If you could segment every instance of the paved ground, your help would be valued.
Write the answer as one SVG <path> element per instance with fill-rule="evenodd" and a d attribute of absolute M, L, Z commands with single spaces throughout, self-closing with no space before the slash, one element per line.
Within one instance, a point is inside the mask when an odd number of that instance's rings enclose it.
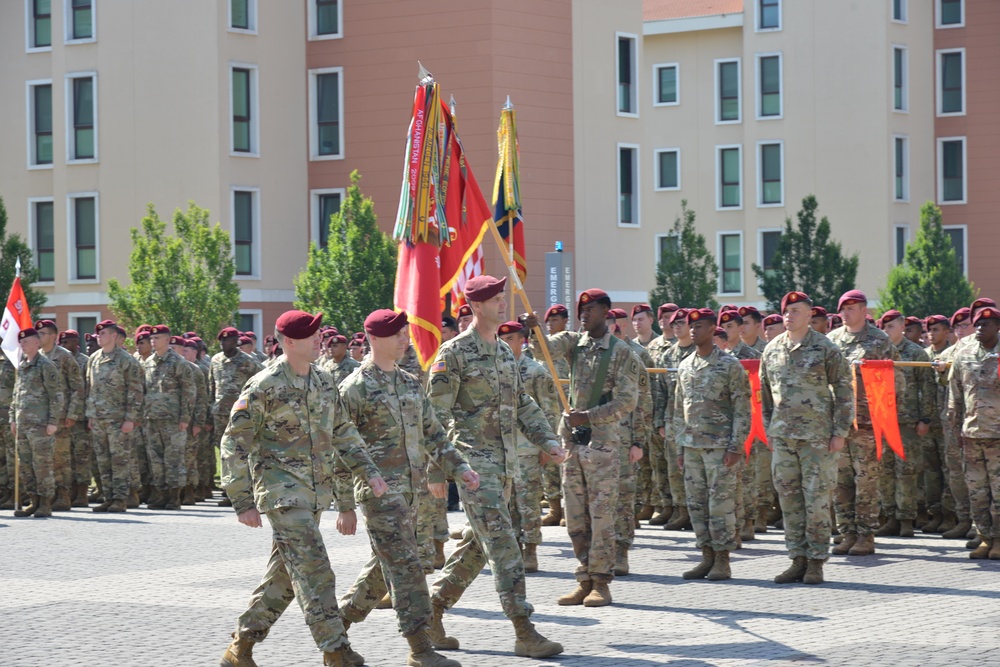
<path fill-rule="evenodd" d="M 773 531 L 748 544 L 733 560 L 734 580 L 727 582 L 686 582 L 679 576 L 697 558 L 690 533 L 669 533 L 657 528 L 640 529 L 632 559 L 632 574 L 613 583 L 614 606 L 600 609 L 559 608 L 553 600 L 573 587 L 571 551 L 564 528 L 546 528 L 540 559 L 544 572 L 529 576 L 528 591 L 540 631 L 567 647 L 558 660 L 534 661 L 512 657 L 513 629 L 502 615 L 488 572 L 478 579 L 455 610 L 445 617 L 447 630 L 462 641 L 463 650 L 451 653 L 466 666 L 669 666 L 822 664 L 829 665 L 1000 665 L 1000 561 L 969 561 L 962 542 L 934 538 L 881 539 L 875 556 L 861 558 L 835 557 L 827 567 L 826 586 L 775 586 L 770 579 L 787 566 L 780 535 Z M 262 573 L 270 542 L 268 529 L 250 530 L 237 524 L 231 510 L 204 505 L 177 512 L 135 510 L 114 517 L 77 509 L 45 520 L 13 519 L 8 511 L 0 517 L 0 615 L 0 665 L 7 667 L 215 665 L 228 641 L 228 634 Z M 294 604 L 255 653 L 261 667 L 321 664 L 299 610 Z M 374 665 L 405 665 L 406 647 L 390 611 L 378 611 L 351 632 L 353 645 Z M 323 530 L 343 593 L 369 553 L 364 532 L 346 539 L 335 532 L 332 512 Z M 462 514 L 451 513 L 451 522 L 461 522 Z"/>

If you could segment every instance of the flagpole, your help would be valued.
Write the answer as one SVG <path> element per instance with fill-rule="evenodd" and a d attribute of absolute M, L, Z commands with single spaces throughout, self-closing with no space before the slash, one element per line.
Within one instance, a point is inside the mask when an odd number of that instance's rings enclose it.
<path fill-rule="evenodd" d="M 14 485 L 14 507 L 15 511 L 22 509 L 19 485 L 20 474 L 19 457 L 18 438 L 16 432 L 16 413 L 13 422 L 15 424 L 14 433 L 14 453 L 15 459 L 14 472 L 15 476 Z M 15 280 L 20 279 L 21 267 L 20 257 L 17 257 L 15 265 Z"/>

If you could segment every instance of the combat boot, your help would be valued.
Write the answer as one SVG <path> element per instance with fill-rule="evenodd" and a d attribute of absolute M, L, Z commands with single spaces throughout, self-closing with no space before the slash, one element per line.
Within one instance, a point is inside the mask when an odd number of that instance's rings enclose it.
<path fill-rule="evenodd" d="M 101 486 L 99 479 L 94 490 L 88 497 L 89 503 L 100 503 L 104 501 L 104 495 Z"/>
<path fill-rule="evenodd" d="M 987 559 L 992 549 L 993 549 L 994 539 L 979 535 L 980 544 L 970 552 L 969 557 L 971 559 Z"/>
<path fill-rule="evenodd" d="M 674 508 L 671 505 L 660 509 L 651 516 L 649 520 L 649 525 L 654 526 L 663 526 L 669 522 L 674 512 Z"/>
<path fill-rule="evenodd" d="M 959 522 L 950 529 L 941 533 L 942 537 L 946 539 L 961 539 L 965 538 L 972 525 L 970 520 L 966 519 Z"/>
<path fill-rule="evenodd" d="M 392 608 L 392 604 L 391 593 L 387 592 L 380 601 L 376 604 L 375 609 L 383 610 Z"/>
<path fill-rule="evenodd" d="M 899 537 L 914 537 L 914 520 L 900 520 Z"/>
<path fill-rule="evenodd" d="M 823 570 L 824 561 L 820 559 L 809 559 L 808 561 L 806 573 L 802 578 L 803 583 L 813 585 L 824 583 Z"/>
<path fill-rule="evenodd" d="M 432 603 L 432 616 L 430 622 L 426 628 L 427 634 L 434 648 L 441 650 L 457 650 L 459 647 L 459 641 L 452 637 L 447 636 L 443 627 L 443 619 L 444 607 L 436 603 Z"/>
<path fill-rule="evenodd" d="M 713 581 L 727 580 L 731 578 L 730 553 L 728 550 L 714 551 L 714 563 L 706 578 Z"/>
<path fill-rule="evenodd" d="M 39 496 L 39 504 L 37 510 L 35 510 L 33 517 L 36 518 L 42 518 L 51 517 L 53 510 L 53 503 L 51 497 L 45 497 Z"/>
<path fill-rule="evenodd" d="M 446 558 L 444 552 L 444 541 L 434 540 L 435 548 L 435 553 L 433 562 L 433 566 L 435 569 L 439 569 L 443 568 L 446 562 Z"/>
<path fill-rule="evenodd" d="M 844 535 L 842 541 L 831 549 L 831 553 L 837 555 L 844 555 L 848 554 L 858 540 L 858 536 L 854 534 Z"/>
<path fill-rule="evenodd" d="M 535 544 L 525 543 L 523 550 L 523 559 L 524 569 L 526 573 L 534 573 L 538 572 L 537 545 Z"/>
<path fill-rule="evenodd" d="M 323 663 L 325 667 L 348 667 L 353 664 L 349 658 L 351 650 L 349 644 L 344 644 L 336 649 L 324 652 L 324 661 Z"/>
<path fill-rule="evenodd" d="M 965 544 L 965 548 L 970 550 L 978 547 L 982 541 L 978 535 L 968 540 Z"/>
<path fill-rule="evenodd" d="M 92 508 L 93 513 L 107 513 L 113 501 L 107 500 Z"/>
<path fill-rule="evenodd" d="M 950 511 L 944 511 L 942 515 L 942 519 L 934 532 L 941 533 L 951 532 L 959 522 L 955 513 Z M 929 530 L 924 532 L 930 532 Z"/>
<path fill-rule="evenodd" d="M 258 667 L 253 659 L 252 652 L 254 642 L 247 639 L 240 638 L 234 633 L 232 633 L 232 641 L 221 658 L 220 667 Z"/>
<path fill-rule="evenodd" d="M 121 513 L 126 511 L 126 504 L 124 500 L 118 499 L 112 501 L 107 510 L 107 512 L 112 513 Z"/>
<path fill-rule="evenodd" d="M 37 510 L 39 506 L 39 496 L 35 494 L 32 494 L 30 504 L 20 509 L 14 511 L 14 516 L 19 518 L 32 516 Z"/>
<path fill-rule="evenodd" d="M 859 535 L 854 545 L 848 550 L 848 554 L 854 556 L 863 556 L 875 553 L 875 549 L 874 536 L 870 534 L 866 535 Z"/>
<path fill-rule="evenodd" d="M 689 513 L 686 505 L 675 509 L 670 521 L 663 526 L 663 530 L 677 531 L 691 528 L 691 523 Z"/>
<path fill-rule="evenodd" d="M 577 582 L 577 588 L 570 593 L 562 596 L 557 599 L 557 604 L 563 606 L 582 605 L 584 600 L 592 592 L 593 582 L 589 580 Z"/>
<path fill-rule="evenodd" d="M 590 593 L 584 599 L 582 604 L 586 607 L 600 607 L 610 605 L 612 601 L 612 597 L 609 588 L 608 582 L 592 581 L 592 588 Z"/>
<path fill-rule="evenodd" d="M 988 554 L 988 558 L 992 560 L 1000 560 L 1000 539 L 993 538 L 993 544 Z"/>
<path fill-rule="evenodd" d="M 652 505 L 642 505 L 635 513 L 635 517 L 636 521 L 648 521 L 653 517 L 654 513 L 654 509 Z"/>
<path fill-rule="evenodd" d="M 56 491 L 55 499 L 52 502 L 52 511 L 70 511 L 72 505 L 69 491 L 70 490 L 64 487 L 59 487 Z"/>
<path fill-rule="evenodd" d="M 181 510 L 180 489 L 168 489 L 165 494 L 166 498 L 164 506 L 164 509 L 169 510 Z"/>
<path fill-rule="evenodd" d="M 768 533 L 766 516 L 763 512 L 759 512 L 757 517 L 754 523 L 754 533 Z"/>
<path fill-rule="evenodd" d="M 943 517 L 941 512 L 930 515 L 925 523 L 919 524 L 920 530 L 924 533 L 941 533 L 940 527 L 943 521 Z"/>
<path fill-rule="evenodd" d="M 779 584 L 797 583 L 803 581 L 805 575 L 808 571 L 808 564 L 806 556 L 798 556 L 793 559 L 791 566 L 783 572 L 774 578 L 774 583 Z"/>
<path fill-rule="evenodd" d="M 126 503 L 126 507 L 129 509 L 137 509 L 140 505 L 140 497 L 138 492 L 134 489 L 130 489 Z"/>
<path fill-rule="evenodd" d="M 183 488 L 181 500 L 179 504 L 191 506 L 196 505 L 196 500 L 193 487 L 190 485 L 188 485 Z"/>
<path fill-rule="evenodd" d="M 715 560 L 715 551 L 709 546 L 702 546 L 702 559 L 700 563 L 692 569 L 683 573 L 682 577 L 687 580 L 704 578 L 713 568 Z"/>
<path fill-rule="evenodd" d="M 550 657 L 562 653 L 563 649 L 561 644 L 548 640 L 537 631 L 527 616 L 519 616 L 511 619 L 514 626 L 516 635 L 515 648 L 515 655 L 523 657 L 540 658 Z"/>
<path fill-rule="evenodd" d="M 893 536 L 899 536 L 900 526 L 900 522 L 895 518 L 890 518 L 876 531 L 875 535 L 880 537 Z"/>
<path fill-rule="evenodd" d="M 13 510 L 15 507 L 15 498 L 12 492 L 5 496 L 0 504 L 0 510 Z"/>
<path fill-rule="evenodd" d="M 74 490 L 71 507 L 84 508 L 89 506 L 88 495 L 88 484 L 74 484 Z"/>
<path fill-rule="evenodd" d="M 755 540 L 755 528 L 754 521 L 750 519 L 746 519 L 743 527 L 740 532 L 739 537 L 744 541 L 751 541 Z"/>
<path fill-rule="evenodd" d="M 458 528 L 452 529 L 449 533 L 450 538 L 456 540 L 461 540 L 465 530 L 465 526 L 463 526 Z"/>
<path fill-rule="evenodd" d="M 147 501 L 147 509 L 164 509 L 166 504 L 166 498 L 165 496 L 166 492 L 157 488 L 153 488 Z"/>
<path fill-rule="evenodd" d="M 616 561 L 613 569 L 615 576 L 627 576 L 630 572 L 628 556 L 628 545 L 620 544 L 616 546 Z"/>
<path fill-rule="evenodd" d="M 426 628 L 422 628 L 414 634 L 406 638 L 410 647 L 410 651 L 407 660 L 407 665 L 411 667 L 461 667 L 460 662 L 445 657 L 435 652 L 427 632 Z"/>
<path fill-rule="evenodd" d="M 152 490 L 149 485 L 141 485 L 141 486 L 138 492 L 140 503 L 145 504 L 149 500 Z"/>

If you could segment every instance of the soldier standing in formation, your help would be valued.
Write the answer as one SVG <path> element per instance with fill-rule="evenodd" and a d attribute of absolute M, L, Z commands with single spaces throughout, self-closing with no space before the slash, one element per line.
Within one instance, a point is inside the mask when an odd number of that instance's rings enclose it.
<path fill-rule="evenodd" d="M 955 530 L 958 522 L 956 499 L 950 480 L 947 444 L 950 437 L 945 435 L 953 430 L 945 424 L 948 398 L 946 365 L 931 368 L 938 372 L 934 373 L 934 409 L 931 415 L 929 432 L 924 442 L 924 494 L 928 519 L 921 529 L 925 533 L 944 533 Z M 925 321 L 928 332 L 929 346 L 924 351 L 931 362 L 941 361 L 952 346 L 950 339 L 952 332 L 949 318 L 937 314 L 928 317 Z M 963 528 L 959 537 L 964 537 L 971 528 L 971 520 L 967 515 L 962 518 Z"/>
<path fill-rule="evenodd" d="M 640 460 L 640 469 L 637 481 L 637 502 L 642 505 L 635 516 L 637 521 L 649 520 L 649 525 L 664 525 L 670 520 L 673 510 L 672 497 L 670 493 L 668 465 L 664 439 L 665 429 L 664 419 L 665 405 L 659 394 L 662 390 L 667 379 L 658 375 L 649 379 L 653 403 L 652 428 L 648 455 Z M 663 334 L 650 342 L 646 349 L 657 367 L 665 368 L 665 355 L 676 340 L 670 322 L 674 313 L 679 309 L 676 304 L 668 303 L 659 306 L 657 310 L 657 319 Z"/>
<path fill-rule="evenodd" d="M 14 438 L 11 432 L 5 428 L 0 428 L 0 509 L 10 510 L 15 508 L 14 487 L 14 481 L 16 476 Z M 16 369 L 4 353 L 0 352 L 0 424 L 11 422 L 10 409 L 16 377 Z"/>
<path fill-rule="evenodd" d="M 660 403 L 655 409 L 663 415 L 663 432 L 667 462 L 669 486 L 673 507 L 670 520 L 665 523 L 663 529 L 672 531 L 692 528 L 687 503 L 683 472 L 678 465 L 681 453 L 672 430 L 674 404 L 674 385 L 676 381 L 675 373 L 660 374 L 661 381 L 658 393 Z M 682 308 L 674 312 L 671 319 L 671 327 L 677 341 L 666 350 L 661 359 L 661 366 L 670 369 L 676 369 L 682 361 L 695 351 L 696 347 L 691 338 L 687 317 L 688 310 Z"/>
<path fill-rule="evenodd" d="M 549 512 L 540 520 L 543 526 L 565 525 L 562 502 L 561 470 L 559 465 L 550 460 L 543 465 L 544 496 L 549 505 Z M 568 309 L 561 304 L 556 304 L 546 310 L 544 323 L 549 336 L 566 330 L 568 321 Z M 558 377 L 553 378 L 555 382 L 569 377 L 569 369 L 565 359 L 553 359 L 555 371 Z"/>
<path fill-rule="evenodd" d="M 93 474 L 92 446 L 91 439 L 85 419 L 76 420 L 70 429 L 72 481 L 71 507 L 88 507 L 88 487 Z M 89 357 L 80 352 L 80 335 L 76 330 L 68 329 L 58 333 L 58 343 L 68 351 L 77 362 L 83 382 L 84 405 L 89 394 L 89 386 L 86 380 L 86 368 Z"/>

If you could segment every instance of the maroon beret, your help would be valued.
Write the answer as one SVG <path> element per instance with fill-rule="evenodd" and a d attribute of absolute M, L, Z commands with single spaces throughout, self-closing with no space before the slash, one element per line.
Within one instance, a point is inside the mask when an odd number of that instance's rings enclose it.
<path fill-rule="evenodd" d="M 183 343 L 186 348 L 199 349 L 200 347 L 198 341 L 194 337 L 190 338 L 184 339 L 184 343 Z"/>
<path fill-rule="evenodd" d="M 353 334 L 352 335 L 352 339 L 355 340 L 359 340 L 364 341 L 366 336 L 364 332 L 357 332 Z"/>
<path fill-rule="evenodd" d="M 197 333 L 192 331 L 188 331 L 183 334 L 182 337 L 186 339 L 189 339 L 197 337 Z"/>
<path fill-rule="evenodd" d="M 137 343 L 142 341 L 149 340 L 151 335 L 149 331 L 141 331 L 137 330 L 135 334 L 135 342 Z"/>
<path fill-rule="evenodd" d="M 950 323 L 947 317 L 942 315 L 937 314 L 926 317 L 925 324 L 928 329 L 932 326 L 936 324 L 944 324 L 950 327 Z"/>
<path fill-rule="evenodd" d="M 812 317 L 828 317 L 828 312 L 824 307 L 818 306 L 814 306 L 812 309 Z"/>
<path fill-rule="evenodd" d="M 359 348 L 364 346 L 364 340 L 362 339 L 353 338 L 348 344 L 348 348 Z"/>
<path fill-rule="evenodd" d="M 170 335 L 171 332 L 169 327 L 161 324 L 153 326 L 149 329 L 149 334 L 154 335 L 161 334 Z"/>
<path fill-rule="evenodd" d="M 118 334 L 127 337 L 127 333 L 125 329 L 120 325 L 119 324 L 115 324 L 115 328 Z"/>
<path fill-rule="evenodd" d="M 979 308 L 987 307 L 998 308 L 997 303 L 993 299 L 985 297 L 979 297 L 970 305 L 970 311 L 973 316 Z"/>
<path fill-rule="evenodd" d="M 829 321 L 831 326 L 838 325 L 838 326 L 843 324 L 842 317 L 838 314 L 830 314 Z"/>
<path fill-rule="evenodd" d="M 334 328 L 330 327 L 331 328 L 326 328 L 322 329 L 322 339 L 326 340 L 335 336 L 340 333 Z"/>
<path fill-rule="evenodd" d="M 855 289 L 844 293 L 839 300 L 837 310 L 839 313 L 845 305 L 859 304 L 867 304 L 867 297 L 862 291 Z"/>
<path fill-rule="evenodd" d="M 972 317 L 973 326 L 983 319 L 991 319 L 1000 320 L 1000 309 L 989 306 L 985 306 L 976 310 Z"/>
<path fill-rule="evenodd" d="M 18 341 L 21 341 L 27 338 L 32 336 L 37 337 L 37 330 L 33 328 L 29 329 L 23 329 L 18 332 Z"/>
<path fill-rule="evenodd" d="M 738 307 L 733 304 L 723 305 L 720 309 L 720 314 L 724 312 L 731 311 L 738 311 Z"/>
<path fill-rule="evenodd" d="M 345 335 L 337 334 L 329 337 L 328 345 L 343 344 L 347 344 L 348 340 Z"/>
<path fill-rule="evenodd" d="M 85 341 L 88 342 L 92 341 L 94 338 L 94 334 L 86 333 L 85 332 L 84 337 Z"/>
<path fill-rule="evenodd" d="M 679 308 L 676 304 L 672 303 L 666 303 L 659 306 L 657 310 L 657 319 L 662 318 L 665 313 L 671 313 L 676 312 Z"/>
<path fill-rule="evenodd" d="M 471 317 L 473 314 L 471 307 L 467 304 L 464 304 L 459 308 L 458 315 L 459 318 L 469 316 Z"/>
<path fill-rule="evenodd" d="M 732 321 L 736 321 L 741 324 L 743 319 L 739 314 L 737 310 L 727 310 L 725 311 L 720 311 L 718 322 L 720 326 Z"/>
<path fill-rule="evenodd" d="M 238 340 L 238 345 L 241 346 L 248 345 L 252 345 L 254 341 L 247 336 L 241 335 Z"/>
<path fill-rule="evenodd" d="M 879 324 L 880 328 L 884 326 L 887 323 L 892 321 L 896 319 L 903 318 L 903 315 L 899 311 L 894 309 L 891 309 L 882 314 L 879 320 Z"/>
<path fill-rule="evenodd" d="M 957 310 L 952 316 L 950 322 L 952 327 L 955 327 L 956 325 L 968 320 L 971 318 L 971 309 L 963 307 Z"/>
<path fill-rule="evenodd" d="M 709 319 L 714 322 L 716 318 L 715 312 L 708 308 L 700 308 L 698 309 L 693 309 L 689 310 L 686 317 L 689 325 L 700 320 Z"/>
<path fill-rule="evenodd" d="M 497 335 L 504 335 L 523 332 L 523 325 L 517 321 L 509 321 L 500 325 L 497 330 Z"/>
<path fill-rule="evenodd" d="M 152 330 L 152 326 L 148 324 L 141 324 L 137 329 L 137 333 L 140 332 L 149 332 Z"/>
<path fill-rule="evenodd" d="M 679 308 L 673 312 L 670 317 L 669 324 L 673 325 L 676 322 L 685 323 L 688 312 L 688 309 L 683 308 Z"/>
<path fill-rule="evenodd" d="M 364 329 L 370 335 L 378 337 L 387 337 L 395 335 L 408 324 L 408 317 L 406 312 L 402 310 L 398 312 L 390 309 L 382 309 L 371 312 L 366 318 L 364 322 Z"/>
<path fill-rule="evenodd" d="M 315 316 L 300 310 L 290 310 L 282 314 L 277 320 L 275 324 L 276 330 L 283 335 L 292 339 L 306 339 L 312 336 L 319 328 L 322 322 L 323 314 L 318 312 Z"/>
<path fill-rule="evenodd" d="M 719 327 L 715 328 L 714 336 L 719 337 L 728 338 L 728 335 L 724 328 Z M 730 311 L 725 311 L 728 312 Z"/>
<path fill-rule="evenodd" d="M 765 327 L 777 324 L 782 324 L 783 320 L 782 316 L 778 314 L 771 314 L 763 319 L 763 323 Z"/>
<path fill-rule="evenodd" d="M 245 335 L 255 341 L 257 340 L 257 336 L 255 332 L 253 331 L 247 331 L 246 330 Z"/>
<path fill-rule="evenodd" d="M 745 318 L 749 315 L 755 315 L 760 319 L 761 315 L 758 309 L 752 306 L 741 306 L 738 311 L 741 316 Z"/>
<path fill-rule="evenodd" d="M 464 294 L 465 298 L 469 301 L 481 302 L 486 301 L 500 293 L 504 290 L 507 281 L 506 277 L 498 279 L 488 275 L 480 275 L 470 279 L 465 283 Z"/>
<path fill-rule="evenodd" d="M 916 317 L 912 316 L 907 316 L 905 319 L 905 327 L 915 326 L 919 326 L 923 331 L 924 325 L 923 321 Z"/>
<path fill-rule="evenodd" d="M 55 331 L 59 330 L 58 329 L 54 321 L 50 319 L 43 319 L 35 322 L 34 326 L 35 330 L 40 330 L 44 328 L 50 328 Z"/>
<path fill-rule="evenodd" d="M 605 291 L 594 288 L 585 290 L 580 294 L 577 305 L 578 311 L 582 306 L 595 301 L 602 301 L 610 307 L 611 301 L 609 296 Z"/>
<path fill-rule="evenodd" d="M 172 345 L 184 346 L 186 341 L 182 336 L 175 336 L 170 336 L 169 344 Z"/>
<path fill-rule="evenodd" d="M 225 327 L 218 333 L 217 338 L 220 341 L 230 338 L 239 338 L 239 331 L 234 327 Z"/>
<path fill-rule="evenodd" d="M 632 318 L 641 313 L 646 312 L 653 313 L 652 307 L 648 304 L 643 303 L 633 306 L 631 313 Z"/>
<path fill-rule="evenodd" d="M 113 320 L 107 319 L 98 323 L 95 327 L 95 332 L 99 332 L 106 328 L 115 328 L 117 325 Z"/>
<path fill-rule="evenodd" d="M 555 304 L 547 309 L 545 313 L 544 320 L 548 320 L 549 318 L 554 316 L 569 317 L 568 309 L 564 305 L 560 304 Z"/>
<path fill-rule="evenodd" d="M 76 330 L 72 329 L 68 329 L 63 331 L 59 334 L 58 340 L 61 342 L 66 339 L 73 338 L 79 339 L 79 334 Z"/>
<path fill-rule="evenodd" d="M 624 309 L 618 308 L 613 308 L 608 312 L 613 315 L 614 319 L 628 319 L 629 315 Z"/>
<path fill-rule="evenodd" d="M 809 296 L 803 292 L 793 291 L 786 294 L 782 299 L 780 303 L 780 310 L 783 314 L 789 304 L 804 302 L 811 308 L 811 300 Z"/>

